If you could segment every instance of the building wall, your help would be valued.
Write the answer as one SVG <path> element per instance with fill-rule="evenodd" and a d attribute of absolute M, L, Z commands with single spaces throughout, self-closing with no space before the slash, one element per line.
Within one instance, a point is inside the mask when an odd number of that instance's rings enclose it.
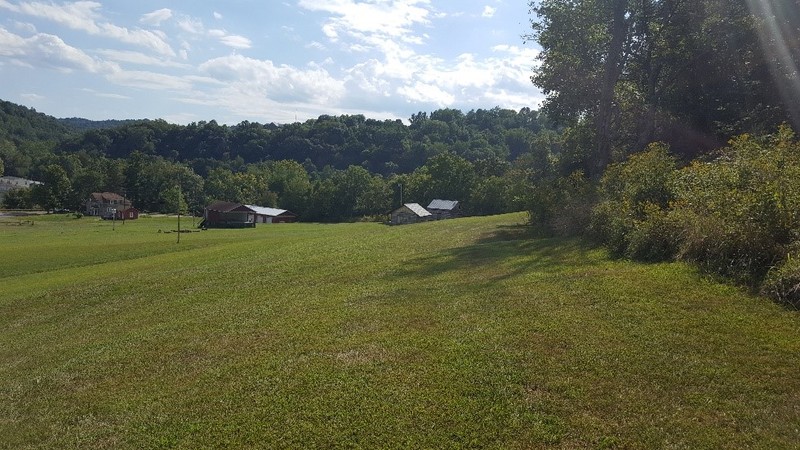
<path fill-rule="evenodd" d="M 402 208 L 391 213 L 391 224 L 401 224 L 416 223 L 425 220 L 406 208 Z"/>
<path fill-rule="evenodd" d="M 105 202 L 100 202 L 93 200 L 89 200 L 85 202 L 85 214 L 92 216 L 109 216 L 112 214 L 112 210 L 115 209 L 118 211 L 130 207 L 130 202 L 117 201 Z"/>
<path fill-rule="evenodd" d="M 225 213 L 217 211 L 206 210 L 205 216 L 206 222 L 206 227 L 211 228 L 240 228 L 255 227 L 255 216 L 253 213 L 234 211 Z"/>
<path fill-rule="evenodd" d="M 297 217 L 295 216 L 277 216 L 272 218 L 272 223 L 293 223 L 297 221 Z"/>

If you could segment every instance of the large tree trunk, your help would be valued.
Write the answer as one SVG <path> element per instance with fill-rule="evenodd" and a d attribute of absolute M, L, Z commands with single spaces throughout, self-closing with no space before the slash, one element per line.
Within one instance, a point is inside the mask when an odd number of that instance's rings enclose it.
<path fill-rule="evenodd" d="M 628 0 L 611 0 L 611 10 L 612 16 L 609 30 L 611 38 L 603 69 L 603 76 L 596 120 L 596 143 L 595 176 L 599 177 L 603 172 L 605 168 L 611 161 L 611 134 L 612 112 L 615 87 L 622 71 L 623 61 L 623 49 L 627 35 L 627 25 L 626 16 Z"/>

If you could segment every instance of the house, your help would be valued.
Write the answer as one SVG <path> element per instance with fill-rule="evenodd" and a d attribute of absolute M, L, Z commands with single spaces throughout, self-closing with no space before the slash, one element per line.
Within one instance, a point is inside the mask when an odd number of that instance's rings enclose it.
<path fill-rule="evenodd" d="M 255 223 L 289 223 L 297 221 L 297 215 L 287 210 L 275 208 L 257 206 L 255 205 L 243 205 L 255 212 Z"/>
<path fill-rule="evenodd" d="M 130 201 L 115 193 L 106 192 L 100 193 L 92 193 L 89 199 L 84 202 L 84 211 L 86 215 L 112 218 L 118 211 L 123 211 L 128 210 L 132 206 Z M 138 210 L 137 215 L 138 218 Z"/>
<path fill-rule="evenodd" d="M 208 205 L 204 210 L 204 218 L 200 225 L 201 227 L 210 228 L 255 228 L 256 212 L 247 206 L 240 203 L 235 203 L 223 201 L 216 201 Z"/>
<path fill-rule="evenodd" d="M 458 201 L 434 199 L 428 206 L 427 209 L 436 219 L 447 219 L 461 216 L 460 205 Z"/>
<path fill-rule="evenodd" d="M 0 176 L 0 200 L 1 202 L 6 193 L 12 190 L 19 189 L 27 189 L 31 188 L 36 185 L 40 185 L 43 183 L 23 178 L 11 176 Z"/>
<path fill-rule="evenodd" d="M 424 221 L 432 218 L 432 214 L 420 205 L 416 203 L 407 203 L 391 212 L 391 224 L 395 225 L 413 223 Z"/>

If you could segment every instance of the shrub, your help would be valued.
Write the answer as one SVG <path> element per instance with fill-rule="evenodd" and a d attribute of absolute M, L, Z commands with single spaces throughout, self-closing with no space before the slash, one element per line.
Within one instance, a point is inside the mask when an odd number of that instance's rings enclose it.
<path fill-rule="evenodd" d="M 542 232 L 549 235 L 568 236 L 575 236 L 584 234 L 590 225 L 592 207 L 596 202 L 596 187 L 584 176 L 583 172 L 578 171 L 567 177 L 557 177 L 539 180 L 533 187 L 532 192 L 528 197 L 530 223 L 535 226 Z"/>
<path fill-rule="evenodd" d="M 800 309 L 800 257 L 790 257 L 779 267 L 777 267 L 770 271 L 763 284 L 760 292 L 780 302 L 791 306 Z"/>
<path fill-rule="evenodd" d="M 696 162 L 680 171 L 675 184 L 676 201 L 672 208 L 685 219 L 680 252 L 681 257 L 698 263 L 706 269 L 757 287 L 771 268 L 785 257 L 789 244 L 797 239 L 800 228 L 800 159 L 800 147 L 789 129 L 783 126 L 776 135 L 757 139 L 747 135 L 737 137 L 713 162 Z"/>
<path fill-rule="evenodd" d="M 593 209 L 590 227 L 591 234 L 609 248 L 612 255 L 623 256 L 650 261 L 668 259 L 675 254 L 675 231 L 668 221 L 665 211 L 673 197 L 672 188 L 676 164 L 675 158 L 669 154 L 667 146 L 660 143 L 650 144 L 646 151 L 630 156 L 627 161 L 609 166 L 601 181 L 601 196 L 603 200 Z"/>
<path fill-rule="evenodd" d="M 644 206 L 645 220 L 635 222 L 633 228 L 627 234 L 627 245 L 625 249 L 625 256 L 638 260 L 652 262 L 665 261 L 674 259 L 678 252 L 679 246 L 679 239 L 682 229 L 682 224 L 677 216 L 669 213 L 669 211 L 652 204 L 648 204 Z"/>
<path fill-rule="evenodd" d="M 622 202 L 612 200 L 608 200 L 600 203 L 593 208 L 590 221 L 589 232 L 590 236 L 596 240 L 603 243 L 608 249 L 611 255 L 617 257 L 621 257 L 625 255 L 628 244 L 627 238 L 633 227 L 634 222 L 621 212 L 625 208 Z"/>

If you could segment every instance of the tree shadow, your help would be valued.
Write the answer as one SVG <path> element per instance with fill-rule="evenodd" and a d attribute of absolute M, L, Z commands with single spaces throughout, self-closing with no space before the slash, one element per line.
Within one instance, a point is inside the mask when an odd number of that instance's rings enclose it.
<path fill-rule="evenodd" d="M 575 265 L 593 266 L 600 263 L 597 257 L 589 254 L 597 248 L 585 241 L 577 239 L 543 237 L 527 225 L 502 225 L 480 237 L 469 245 L 452 248 L 434 254 L 408 260 L 388 276 L 395 279 L 406 278 L 424 279 L 435 277 L 454 271 L 473 272 L 483 282 L 490 283 L 497 282 L 527 273 L 556 273 L 574 269 Z"/>

